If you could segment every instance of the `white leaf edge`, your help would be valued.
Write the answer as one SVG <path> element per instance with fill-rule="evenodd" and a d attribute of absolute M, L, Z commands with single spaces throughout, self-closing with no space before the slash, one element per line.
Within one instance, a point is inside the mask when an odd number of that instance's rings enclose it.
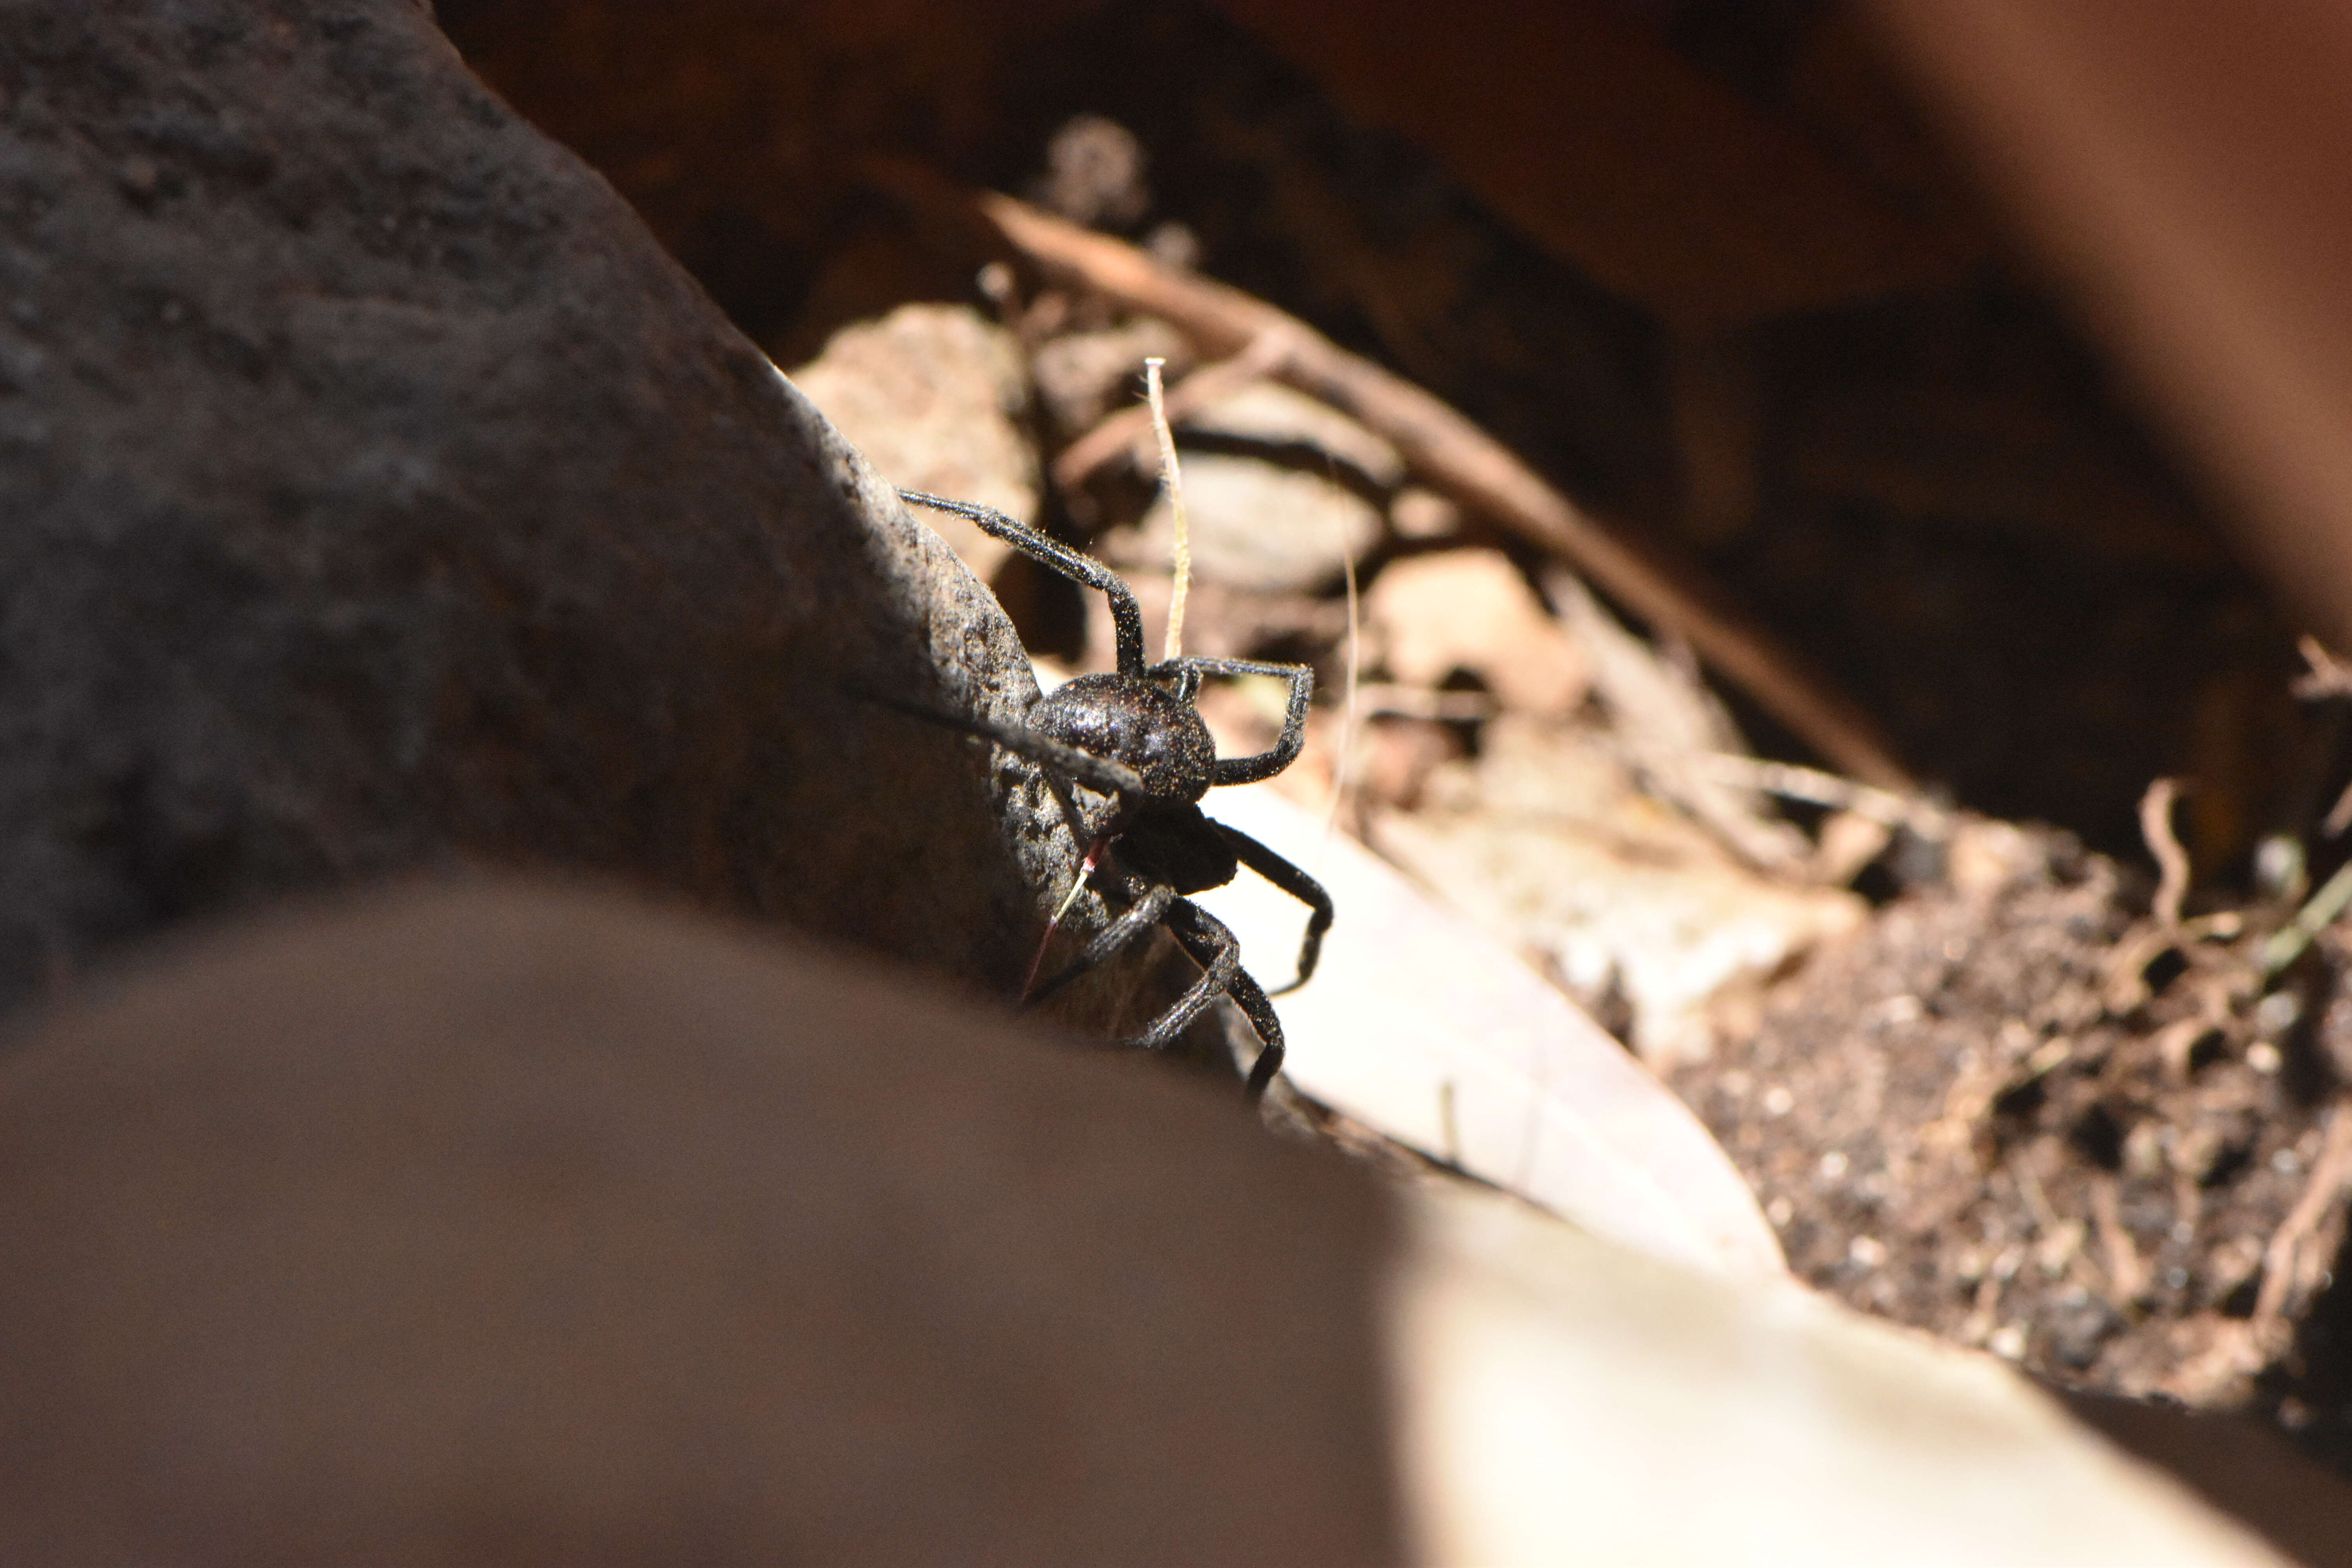
<path fill-rule="evenodd" d="M 1427 896 L 1383 860 L 1265 784 L 1216 790 L 1203 808 L 1314 875 L 1330 892 L 1338 912 L 1316 975 L 1305 988 L 1276 1000 L 1290 1051 L 1285 1072 L 1300 1090 L 1406 1144 L 1536 1203 L 1591 1232 L 1660 1258 L 1733 1275 L 1786 1275 L 1778 1240 L 1738 1170 L 1689 1109 L 1561 992 L 1464 916 Z M 1271 990 L 1288 982 L 1307 910 L 1245 868 L 1233 885 L 1197 896 L 1239 936 L 1244 966 Z"/>

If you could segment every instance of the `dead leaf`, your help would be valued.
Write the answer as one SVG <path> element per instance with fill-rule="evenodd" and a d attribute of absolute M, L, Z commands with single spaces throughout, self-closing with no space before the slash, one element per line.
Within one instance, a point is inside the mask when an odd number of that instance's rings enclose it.
<path fill-rule="evenodd" d="M 1411 1195 L 1411 1237 L 1394 1294 L 1402 1456 L 1426 1561 L 1442 1563 L 1872 1564 L 2129 1564 L 2138 1568 L 2286 1568 L 2284 1561 L 2243 1530 L 2068 1419 L 2048 1396 L 1995 1361 L 1862 1315 L 1787 1282 L 1705 1278 L 1629 1252 L 1484 1193 L 1430 1189 Z"/>
<path fill-rule="evenodd" d="M 1779 1274 L 1784 1268 L 1776 1238 L 1730 1162 L 1684 1104 L 1556 988 L 1465 920 L 1419 891 L 1382 861 L 1265 784 L 1218 791 L 1213 813 L 1323 879 L 1339 910 L 1315 980 L 1277 1003 L 1290 1043 L 1289 1078 L 1300 1089 L 1410 1145 L 1524 1195 L 1589 1230 L 1653 1255 L 1728 1274 Z M 1283 984 L 1304 922 L 1300 906 L 1249 873 L 1200 900 L 1234 927 L 1252 971 L 1271 986 Z"/>
<path fill-rule="evenodd" d="M 1373 647 L 1400 684 L 1435 689 L 1457 668 L 1472 672 L 1507 708 L 1539 715 L 1566 716 L 1583 700 L 1589 682 L 1588 664 L 1580 647 L 1549 615 L 1525 579 L 1499 551 L 1480 548 L 1455 550 L 1398 560 L 1383 569 L 1365 595 L 1365 619 Z"/>

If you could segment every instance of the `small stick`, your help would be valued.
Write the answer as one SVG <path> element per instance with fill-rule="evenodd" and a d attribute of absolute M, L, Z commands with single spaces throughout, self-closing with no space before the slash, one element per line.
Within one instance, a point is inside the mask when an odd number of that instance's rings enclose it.
<path fill-rule="evenodd" d="M 2327 815 L 2322 825 L 2325 836 L 2331 838 L 2341 836 L 2347 826 L 2352 826 L 2352 785 L 2347 785 Z"/>
<path fill-rule="evenodd" d="M 1951 815 L 1924 799 L 1859 783 L 1840 775 L 1801 765 L 1728 752 L 1691 752 L 1685 760 L 1697 776 L 1751 788 L 1786 798 L 1851 813 L 1887 826 L 1902 826 L 1930 841 L 1949 837 L 1953 824 Z"/>
<path fill-rule="evenodd" d="M 2339 1103 L 2329 1114 L 2321 1152 L 2314 1163 L 2306 1186 L 2264 1248 L 2263 1279 L 2251 1321 L 2258 1335 L 2277 1320 L 2302 1275 L 2301 1256 L 2305 1242 L 2314 1236 L 2352 1177 L 2352 1109 Z"/>
<path fill-rule="evenodd" d="M 2318 935 L 2352 903 L 2352 862 L 2347 862 L 2305 903 L 2288 925 L 2268 937 L 2257 956 L 2259 972 L 2267 980 L 2291 965 Z"/>
<path fill-rule="evenodd" d="M 1178 327 L 1213 357 L 1240 355 L 1269 330 L 1282 334 L 1284 352 L 1275 377 L 1332 405 L 1389 441 L 1425 482 L 1561 557 L 1661 632 L 1683 637 L 1705 659 L 1843 773 L 1869 784 L 1906 792 L 1916 783 L 1870 717 L 1760 629 L 1725 611 L 1607 531 L 1462 414 L 1422 388 L 1341 349 L 1296 318 L 1241 290 L 1166 267 L 1140 250 L 1000 194 L 966 192 L 908 164 L 872 160 L 868 175 L 917 200 L 977 219 L 1046 272 Z"/>
<path fill-rule="evenodd" d="M 2091 1193 L 2093 1214 L 2099 1231 L 2108 1276 L 2117 1303 L 2132 1303 L 2142 1300 L 2151 1281 L 2147 1267 L 2138 1255 L 2136 1244 L 2120 1219 L 2116 1178 L 2104 1173 L 2094 1181 Z"/>
<path fill-rule="evenodd" d="M 1119 408 L 1076 438 L 1055 459 L 1050 472 L 1057 489 L 1075 489 L 1120 456 L 1132 454 L 1140 467 L 1142 441 L 1151 432 L 1152 414 L 1147 405 Z M 1178 423 L 1200 409 L 1266 377 L 1283 353 L 1278 334 L 1265 333 L 1240 354 L 1200 367 L 1166 390 L 1166 419 Z"/>
<path fill-rule="evenodd" d="M 1156 356 L 1144 360 L 1150 417 L 1158 442 L 1161 483 L 1171 503 L 1173 529 L 1172 590 L 1163 648 L 1163 659 L 1172 661 L 1181 656 L 1182 626 L 1187 605 L 1191 563 L 1188 526 L 1181 491 L 1181 474 L 1171 427 L 1167 416 L 1161 374 L 1165 362 Z"/>
<path fill-rule="evenodd" d="M 1386 682 L 1360 682 L 1354 689 L 1362 712 L 1370 717 L 1391 717 L 1444 721 L 1474 722 L 1490 720 L 1502 711 L 1501 704 L 1487 692 L 1473 690 L 1434 689 Z"/>
<path fill-rule="evenodd" d="M 2159 924 L 2168 930 L 2179 926 L 2181 905 L 2189 883 L 2189 859 L 2171 828 L 2171 811 L 2178 795 L 2178 780 L 2158 777 L 2148 785 L 2138 805 L 2138 819 L 2143 837 L 2160 870 L 2160 883 L 2153 900 L 2152 912 Z"/>
<path fill-rule="evenodd" d="M 2333 697 L 2352 696 L 2352 666 L 2336 657 L 2317 638 L 2306 634 L 2298 638 L 2298 648 L 2306 661 L 2307 671 L 2292 681 L 2291 690 L 2294 696 L 2306 700 Z"/>
<path fill-rule="evenodd" d="M 1346 658 L 1337 759 L 1333 768 L 1330 796 L 1318 845 L 1318 863 L 1326 853 L 1353 782 L 1353 763 L 1361 694 L 1360 589 L 1355 553 L 1340 539 L 1347 614 L 1345 646 Z M 1335 520 L 1334 532 L 1341 531 Z"/>

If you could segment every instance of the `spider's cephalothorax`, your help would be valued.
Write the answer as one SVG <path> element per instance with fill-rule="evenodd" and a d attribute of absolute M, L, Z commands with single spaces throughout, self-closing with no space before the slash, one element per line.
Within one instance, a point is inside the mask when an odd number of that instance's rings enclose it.
<path fill-rule="evenodd" d="M 1145 666 L 1139 613 L 1131 591 L 1108 566 L 989 509 L 908 490 L 902 499 L 964 517 L 1042 564 L 1106 595 L 1113 618 L 1118 669 L 1074 679 L 1034 704 L 1019 726 L 899 705 L 904 710 L 990 739 L 1112 799 L 1108 813 L 1090 828 L 1089 866 L 1126 909 L 1059 973 L 1031 994 L 1038 1000 L 1106 960 L 1157 925 L 1164 925 L 1203 972 L 1183 996 L 1129 1044 L 1147 1048 L 1165 1047 L 1217 995 L 1229 995 L 1248 1018 L 1264 1046 L 1247 1078 L 1250 1094 L 1259 1095 L 1282 1064 L 1283 1033 L 1265 990 L 1240 966 L 1237 943 L 1227 927 L 1185 896 L 1228 883 L 1245 864 L 1311 910 L 1291 990 L 1309 978 L 1334 911 L 1329 898 L 1312 878 L 1249 837 L 1204 815 L 1197 804 L 1211 787 L 1268 778 L 1291 763 L 1301 747 L 1313 671 L 1300 665 L 1185 657 Z M 1284 727 L 1273 749 L 1255 756 L 1220 759 L 1194 704 L 1202 679 L 1217 674 L 1280 676 L 1291 684 Z"/>

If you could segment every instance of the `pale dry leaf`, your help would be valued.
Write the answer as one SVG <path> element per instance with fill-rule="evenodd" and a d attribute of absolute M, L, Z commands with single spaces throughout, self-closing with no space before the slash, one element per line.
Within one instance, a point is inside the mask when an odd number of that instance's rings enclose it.
<path fill-rule="evenodd" d="M 1654 1069 L 1708 1056 L 1725 1029 L 1743 1028 L 1769 984 L 1813 948 L 1864 924 L 1868 906 L 1843 889 L 1798 886 L 1760 874 L 1685 816 L 1640 790 L 1629 767 L 1605 734 L 1506 715 L 1486 725 L 1479 756 L 1437 771 L 1417 812 L 1375 811 L 1367 836 L 1381 851 L 1512 949 L 1531 958 L 1585 1005 L 1619 1005 L 1626 1010 L 1627 1037 Z"/>
<path fill-rule="evenodd" d="M 1868 1318 L 1787 1281 L 1708 1278 L 1640 1257 L 1486 1194 L 1426 1189 L 1409 1197 L 1409 1239 L 1392 1296 L 1401 1330 L 1392 1339 L 1403 1466 L 1423 1560 L 1433 1563 L 1789 1564 L 1809 1568 L 2115 1564 L 2150 1568 L 2287 1568 L 2262 1542 L 2067 1418 L 2047 1395 L 1994 1359 Z"/>
<path fill-rule="evenodd" d="M 1263 784 L 1219 791 L 1210 803 L 1215 815 L 1323 879 L 1339 910 L 1315 980 L 1276 1002 L 1290 1042 L 1289 1079 L 1304 1091 L 1406 1143 L 1517 1193 L 1593 1232 L 1659 1257 L 1730 1273 L 1778 1274 L 1786 1268 L 1776 1238 L 1733 1165 L 1688 1109 L 1557 989 L 1466 920 L 1435 902 L 1358 843 L 1326 832 L 1319 818 Z M 1234 926 L 1253 972 L 1271 986 L 1283 983 L 1305 919 L 1297 903 L 1247 873 L 1200 900 Z"/>
<path fill-rule="evenodd" d="M 1654 790 L 1691 814 L 1752 865 L 1799 879 L 1815 853 L 1804 836 L 1778 816 L 1760 792 L 1713 776 L 1703 760 L 1717 754 L 1746 755 L 1749 749 L 1719 700 L 1690 671 L 1678 668 L 1618 622 L 1575 577 L 1557 571 L 1546 582 L 1565 626 L 1590 659 L 1593 689 L 1610 711 L 1619 742 L 1649 778 Z"/>
<path fill-rule="evenodd" d="M 791 371 L 789 378 L 892 485 L 992 507 L 1024 522 L 1034 517 L 1040 483 L 1027 426 L 1027 383 L 1020 352 L 1010 333 L 967 307 L 911 303 L 878 321 L 856 322 L 835 334 L 817 359 Z M 1011 551 L 1009 546 L 953 514 L 923 510 L 920 520 L 943 536 L 974 574 L 986 580 Z"/>
<path fill-rule="evenodd" d="M 1577 643 L 1552 619 L 1525 579 L 1499 551 L 1480 548 L 1448 551 L 1398 560 L 1383 569 L 1365 595 L 1364 616 L 1375 656 L 1401 685 L 1434 689 L 1457 668 L 1471 672 L 1507 708 L 1538 715 L 1567 716 L 1583 700 L 1590 679 L 1587 662 Z"/>

